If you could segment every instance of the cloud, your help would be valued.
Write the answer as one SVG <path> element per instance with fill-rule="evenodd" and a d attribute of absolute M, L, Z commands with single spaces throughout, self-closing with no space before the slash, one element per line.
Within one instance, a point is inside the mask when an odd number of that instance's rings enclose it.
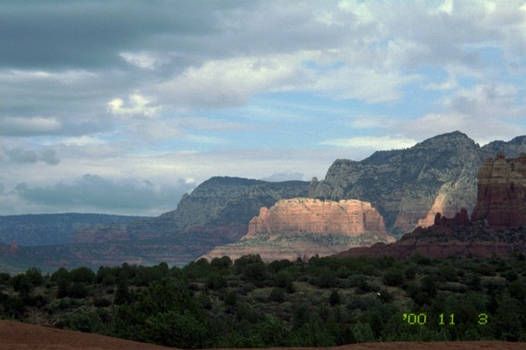
<path fill-rule="evenodd" d="M 321 142 L 322 145 L 341 147 L 362 148 L 368 148 L 378 150 L 398 149 L 411 147 L 417 143 L 417 141 L 413 139 L 409 138 L 402 138 L 404 137 L 397 138 L 389 136 L 381 136 L 377 137 L 371 136 L 365 136 L 363 137 L 357 137 L 336 139 L 328 140 Z"/>
<path fill-rule="evenodd" d="M 0 135 L 9 136 L 31 136 L 53 134 L 58 133 L 61 129 L 61 123 L 54 118 L 36 117 L 29 118 L 19 117 L 0 117 Z"/>
<path fill-rule="evenodd" d="M 219 60 L 211 60 L 198 67 L 190 67 L 183 72 L 157 85 L 156 90 L 162 96 L 165 103 L 185 107 L 205 107 L 212 108 L 234 106 L 245 104 L 250 96 L 257 92 L 275 89 L 286 90 L 290 86 L 296 84 L 302 73 L 300 69 L 301 61 L 316 54 L 311 52 L 299 52 L 285 55 L 252 56 L 231 58 Z"/>
<path fill-rule="evenodd" d="M 130 95 L 128 99 L 129 101 L 129 106 L 124 108 L 124 102 L 121 98 L 116 98 L 112 100 L 107 103 L 109 109 L 112 114 L 120 116 L 127 116 L 142 115 L 151 118 L 155 116 L 159 109 L 159 106 L 152 106 L 151 103 L 153 101 L 140 94 L 136 93 Z"/>
<path fill-rule="evenodd" d="M 315 91 L 319 91 L 327 93 L 336 98 L 361 100 L 370 103 L 388 102 L 397 100 L 402 97 L 402 90 L 403 86 L 418 79 L 418 75 L 402 75 L 397 72 L 389 71 L 377 71 L 373 69 L 361 69 L 347 67 L 324 73 L 310 88 Z"/>
<path fill-rule="evenodd" d="M 444 103 L 446 108 L 466 115 L 476 116 L 479 118 L 497 118 L 509 116 L 517 116 L 526 117 L 526 106 L 518 104 L 517 100 L 519 93 L 518 87 L 508 84 L 501 84 L 490 83 L 486 84 L 478 84 L 471 88 L 467 89 L 461 89 L 445 99 Z"/>
<path fill-rule="evenodd" d="M 6 82 L 30 82 L 48 80 L 67 84 L 90 78 L 97 77 L 95 73 L 82 70 L 67 70 L 58 72 L 43 70 L 27 70 L 11 69 L 9 70 L 0 71 L 0 80 Z"/>
<path fill-rule="evenodd" d="M 157 66 L 161 64 L 161 60 L 154 55 L 150 53 L 143 52 L 137 53 L 125 52 L 118 54 L 128 63 L 143 69 L 147 69 L 152 70 L 156 68 Z"/>
<path fill-rule="evenodd" d="M 41 161 L 49 165 L 56 165 L 60 163 L 60 160 L 54 150 L 49 149 L 37 152 L 36 151 L 19 148 L 12 148 L 14 149 L 5 150 L 4 152 L 10 162 L 15 163 L 36 163 Z"/>
<path fill-rule="evenodd" d="M 153 209 L 157 211 L 174 209 L 182 195 L 193 188 L 193 184 L 186 183 L 183 179 L 176 181 L 170 186 L 156 185 L 150 181 L 129 178 L 121 179 L 113 179 L 90 174 L 86 174 L 80 178 L 66 182 L 59 182 L 55 184 L 44 186 L 31 186 L 25 183 L 18 184 L 15 188 L 15 193 L 22 199 L 33 205 L 38 205 L 49 210 L 79 210 L 83 211 L 98 210 L 127 213 L 133 213 L 149 211 Z"/>
<path fill-rule="evenodd" d="M 68 137 L 61 139 L 60 143 L 67 145 L 83 146 L 90 145 L 99 145 L 104 144 L 107 142 L 97 137 L 92 136 L 82 135 L 83 136 L 73 137 Z"/>

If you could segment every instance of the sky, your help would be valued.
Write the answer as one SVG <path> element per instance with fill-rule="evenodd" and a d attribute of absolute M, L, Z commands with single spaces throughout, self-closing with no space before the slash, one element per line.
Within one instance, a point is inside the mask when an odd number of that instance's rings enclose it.
<path fill-rule="evenodd" d="M 361 160 L 378 150 L 406 148 L 434 135 L 460 130 L 481 145 L 526 134 L 526 1 L 455 0 L 419 1 L 300 1 L 96 0 L 90 1 L 4 0 L 0 6 L 0 215 L 31 213 L 86 212 L 145 215 L 157 215 L 175 208 L 181 196 L 212 176 L 238 176 L 273 181 L 322 179 L 331 163 L 338 158 Z"/>

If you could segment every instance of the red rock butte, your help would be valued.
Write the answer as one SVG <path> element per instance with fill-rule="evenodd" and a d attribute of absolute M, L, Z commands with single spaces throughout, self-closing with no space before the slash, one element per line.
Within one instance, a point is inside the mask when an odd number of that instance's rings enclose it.
<path fill-rule="evenodd" d="M 370 203 L 357 200 L 326 201 L 309 198 L 294 198 L 280 200 L 270 208 L 262 207 L 258 215 L 250 220 L 247 235 L 243 238 L 250 238 L 262 234 L 267 234 L 279 232 L 305 232 L 321 234 L 329 234 L 334 233 L 352 236 L 357 236 L 369 232 L 373 232 L 388 235 L 382 217 Z"/>
<path fill-rule="evenodd" d="M 518 158 L 508 158 L 507 160 L 503 154 L 498 154 L 496 159 L 487 159 L 480 168 L 478 174 L 477 203 L 472 214 L 472 221 L 485 219 L 492 228 L 497 229 L 504 229 L 522 226 L 526 224 L 526 154 L 522 153 Z"/>

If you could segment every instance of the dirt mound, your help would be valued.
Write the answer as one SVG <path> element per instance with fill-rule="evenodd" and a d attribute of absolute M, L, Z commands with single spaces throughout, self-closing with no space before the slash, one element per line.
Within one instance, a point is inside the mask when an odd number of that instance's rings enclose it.
<path fill-rule="evenodd" d="M 9 321 L 0 320 L 0 350 L 26 350 L 30 349 L 47 350 L 71 350 L 75 349 L 96 350 L 115 349 L 138 350 L 150 350 L 175 349 L 113 338 L 100 335 L 63 330 Z M 402 349 L 421 350 L 489 350 L 493 349 L 504 350 L 521 350 L 526 348 L 526 343 L 516 343 L 493 341 L 481 341 L 479 342 L 438 342 L 434 343 L 424 342 L 365 343 L 348 345 L 331 348 L 333 350 L 398 350 Z M 273 350 L 285 349 L 290 350 L 299 349 L 306 350 L 310 348 L 273 348 Z"/>
<path fill-rule="evenodd" d="M 46 350 L 71 350 L 75 349 L 96 350 L 116 349 L 137 350 L 158 350 L 175 349 L 119 339 L 100 335 L 71 331 L 56 329 L 10 321 L 0 320 L 0 350 L 8 349 L 11 350 L 27 350 L 31 349 Z"/>

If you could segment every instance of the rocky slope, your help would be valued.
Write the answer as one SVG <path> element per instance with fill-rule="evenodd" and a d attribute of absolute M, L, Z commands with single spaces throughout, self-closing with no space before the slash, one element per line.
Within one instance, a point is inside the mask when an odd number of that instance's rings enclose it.
<path fill-rule="evenodd" d="M 0 216 L 0 242 L 9 244 L 12 241 L 16 241 L 18 245 L 31 246 L 43 245 L 64 244 L 72 243 L 74 235 L 78 230 L 93 229 L 105 225 L 113 223 L 120 225 L 127 224 L 137 220 L 144 219 L 144 217 L 97 214 L 63 213 L 65 214 L 43 214 Z"/>
<path fill-rule="evenodd" d="M 427 226 L 431 224 L 436 213 L 439 212 L 447 216 L 452 216 L 462 208 L 472 211 L 476 201 L 476 178 L 477 170 L 486 157 L 494 157 L 499 151 L 509 156 L 517 156 L 521 152 L 526 151 L 526 136 L 518 137 L 508 142 L 496 141 L 481 147 L 463 133 L 457 131 L 428 139 L 410 148 L 401 150 L 379 151 L 362 161 L 336 160 L 329 169 L 324 180 L 320 181 L 313 179 L 309 189 L 309 197 L 315 198 L 336 200 L 352 198 L 370 202 L 383 216 L 388 231 L 398 236 L 413 229 L 419 225 Z"/>
<path fill-rule="evenodd" d="M 369 203 L 356 200 L 326 201 L 308 198 L 295 198 L 279 201 L 270 208 L 262 207 L 258 215 L 250 220 L 248 232 L 239 242 L 223 246 L 216 247 L 204 256 L 209 259 L 216 257 L 229 256 L 234 259 L 244 255 L 253 254 L 258 254 L 266 261 L 284 259 L 294 260 L 299 257 L 321 256 L 330 255 L 346 248 L 372 244 L 378 242 L 393 242 L 395 238 L 386 233 L 382 217 L 378 213 Z"/>
<path fill-rule="evenodd" d="M 463 209 L 449 220 L 438 213 L 435 216 L 433 225 L 425 228 L 420 227 L 405 235 L 397 242 L 389 245 L 377 244 L 369 248 L 351 249 L 337 256 L 390 256 L 398 258 L 404 258 L 416 253 L 431 257 L 440 258 L 451 256 L 463 256 L 470 255 L 483 257 L 504 256 L 514 253 L 526 253 L 526 155 L 522 155 L 518 158 L 507 159 L 500 153 L 496 159 L 488 159 L 478 170 L 477 202 L 470 220 L 467 209 Z"/>

